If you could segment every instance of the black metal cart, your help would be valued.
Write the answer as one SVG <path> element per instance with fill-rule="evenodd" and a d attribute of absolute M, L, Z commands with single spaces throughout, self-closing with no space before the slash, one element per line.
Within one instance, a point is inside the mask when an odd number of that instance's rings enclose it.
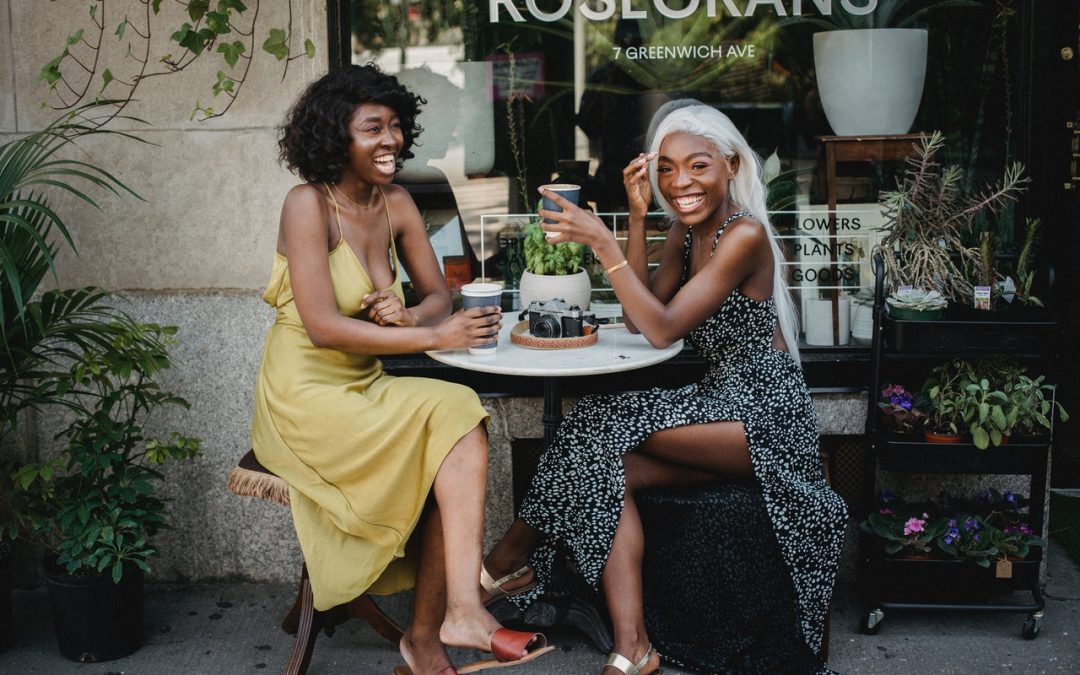
<path fill-rule="evenodd" d="M 1050 311 L 1012 311 L 1002 314 L 955 311 L 939 321 L 904 321 L 891 318 L 885 311 L 883 264 L 875 257 L 874 331 L 871 352 L 871 371 L 867 421 L 866 504 L 873 504 L 878 485 L 878 469 L 901 473 L 1027 475 L 1030 479 L 1029 521 L 1037 533 L 1043 530 L 1050 438 L 1033 438 L 981 450 L 970 443 L 942 445 L 884 428 L 876 403 L 886 375 L 924 373 L 928 365 L 952 357 L 968 357 L 985 354 L 1008 354 L 1047 373 L 1055 362 L 1059 323 Z M 886 611 L 906 609 L 1026 612 L 1022 633 L 1025 638 L 1035 638 L 1041 629 L 1044 605 L 1040 584 L 1041 550 L 1035 549 L 1029 558 L 1012 562 L 1007 574 L 963 560 L 921 560 L 890 557 L 872 536 L 862 532 L 860 539 L 859 567 L 860 589 L 865 608 L 861 629 L 870 635 L 879 632 Z M 1018 602 L 1002 597 L 1006 592 L 1030 591 L 1030 601 Z"/>

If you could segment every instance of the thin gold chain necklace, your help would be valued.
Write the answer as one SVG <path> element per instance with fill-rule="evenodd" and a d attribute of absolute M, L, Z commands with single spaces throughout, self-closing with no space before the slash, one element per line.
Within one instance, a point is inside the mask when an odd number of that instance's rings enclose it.
<path fill-rule="evenodd" d="M 350 204 L 357 208 L 365 211 L 367 207 L 362 206 L 352 200 L 335 184 L 331 183 L 331 185 L 336 192 L 346 201 Z"/>

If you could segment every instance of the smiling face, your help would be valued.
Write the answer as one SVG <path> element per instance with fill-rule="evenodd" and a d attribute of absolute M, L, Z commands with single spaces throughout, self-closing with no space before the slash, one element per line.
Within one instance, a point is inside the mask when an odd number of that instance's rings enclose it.
<path fill-rule="evenodd" d="M 657 162 L 657 185 L 661 193 L 673 208 L 680 222 L 692 227 L 713 217 L 727 203 L 729 195 L 728 183 L 738 169 L 738 155 L 726 160 L 718 149 L 705 138 L 683 132 L 675 132 L 666 136 L 660 146 Z"/>
<path fill-rule="evenodd" d="M 392 181 L 396 171 L 396 160 L 403 144 L 403 135 L 401 123 L 396 112 L 390 107 L 375 103 L 362 103 L 357 106 L 349 123 L 348 132 L 350 138 L 349 157 L 349 171 L 354 172 L 364 183 L 385 185 Z"/>

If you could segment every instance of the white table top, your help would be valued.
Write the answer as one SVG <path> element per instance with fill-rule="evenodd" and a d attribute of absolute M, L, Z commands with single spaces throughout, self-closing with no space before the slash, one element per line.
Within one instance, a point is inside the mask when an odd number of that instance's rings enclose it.
<path fill-rule="evenodd" d="M 543 350 L 526 348 L 510 342 L 510 331 L 516 321 L 514 316 L 506 314 L 494 355 L 473 355 L 467 349 L 426 352 L 430 357 L 445 364 L 469 370 L 496 374 L 530 376 L 575 376 L 614 373 L 642 368 L 662 362 L 679 353 L 683 347 L 682 339 L 664 349 L 652 348 L 643 336 L 629 333 L 623 326 L 601 327 L 597 343 L 584 348 Z"/>

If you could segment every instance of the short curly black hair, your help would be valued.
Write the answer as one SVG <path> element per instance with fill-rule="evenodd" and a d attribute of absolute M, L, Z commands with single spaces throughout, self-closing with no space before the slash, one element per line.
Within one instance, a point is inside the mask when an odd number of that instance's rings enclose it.
<path fill-rule="evenodd" d="M 348 126 L 357 105 L 364 103 L 382 104 L 394 110 L 400 119 L 404 139 L 398 162 L 414 157 L 410 150 L 422 130 L 415 120 L 426 100 L 410 91 L 393 76 L 382 72 L 375 64 L 350 65 L 334 69 L 307 87 L 287 115 L 280 129 L 279 146 L 279 159 L 292 171 L 308 182 L 337 182 L 348 163 L 349 136 Z"/>

